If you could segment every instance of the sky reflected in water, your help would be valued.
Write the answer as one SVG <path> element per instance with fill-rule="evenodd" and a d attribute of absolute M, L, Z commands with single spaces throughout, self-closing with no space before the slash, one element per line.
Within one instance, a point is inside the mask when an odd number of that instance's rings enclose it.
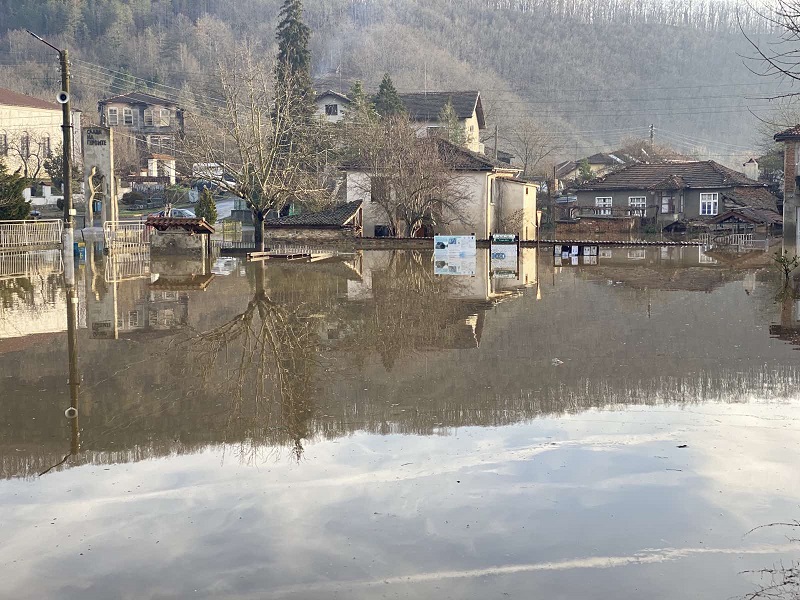
<path fill-rule="evenodd" d="M 228 257 L 207 265 L 151 261 L 149 256 L 105 257 L 91 246 L 78 271 L 76 328 L 67 332 L 67 298 L 58 258 L 41 256 L 27 274 L 11 273 L 0 281 L 0 551 L 3 598 L 609 598 L 742 597 L 761 581 L 753 571 L 792 561 L 799 549 L 781 528 L 750 530 L 762 524 L 798 519 L 800 491 L 794 454 L 800 440 L 797 354 L 800 326 L 795 300 L 774 301 L 777 286 L 764 253 L 728 257 L 696 248 L 604 249 L 596 261 L 564 264 L 549 252 L 524 249 L 515 275 L 493 278 L 489 253 L 479 250 L 473 278 L 435 276 L 432 253 L 370 250 L 315 263 L 246 264 Z M 79 384 L 70 389 L 67 339 L 75 339 Z M 71 402 L 79 411 L 76 420 L 64 417 Z"/>

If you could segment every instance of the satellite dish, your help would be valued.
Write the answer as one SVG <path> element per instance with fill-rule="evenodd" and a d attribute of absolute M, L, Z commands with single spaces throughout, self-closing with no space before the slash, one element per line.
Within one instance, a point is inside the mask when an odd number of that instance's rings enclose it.
<path fill-rule="evenodd" d="M 56 95 L 57 102 L 63 105 L 69 102 L 70 96 L 66 91 L 61 91 Z"/>

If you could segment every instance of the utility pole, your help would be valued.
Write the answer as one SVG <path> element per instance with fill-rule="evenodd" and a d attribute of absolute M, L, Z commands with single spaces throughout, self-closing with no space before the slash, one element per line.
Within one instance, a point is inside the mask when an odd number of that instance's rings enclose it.
<path fill-rule="evenodd" d="M 494 149 L 493 156 L 495 161 L 498 160 L 498 143 L 499 127 L 496 123 L 495 127 L 494 140 Z"/>
<path fill-rule="evenodd" d="M 651 155 L 654 151 L 654 142 L 655 128 L 654 124 L 651 124 L 649 129 L 650 133 L 650 145 Z"/>
<path fill-rule="evenodd" d="M 61 73 L 62 90 L 57 95 L 57 100 L 62 106 L 62 133 L 63 167 L 64 220 L 66 229 L 74 230 L 74 214 L 71 189 L 72 161 L 72 128 L 70 104 L 70 77 L 68 53 L 67 49 L 59 49 L 31 31 L 25 30 L 32 36 L 59 53 Z"/>

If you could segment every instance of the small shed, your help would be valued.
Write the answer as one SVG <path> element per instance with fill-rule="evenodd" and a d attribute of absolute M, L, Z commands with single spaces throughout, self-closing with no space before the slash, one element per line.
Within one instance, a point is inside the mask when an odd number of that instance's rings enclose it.
<path fill-rule="evenodd" d="M 340 240 L 361 237 L 363 228 L 362 200 L 340 204 L 325 210 L 281 217 L 277 216 L 268 216 L 265 223 L 268 230 L 270 238 L 279 239 L 326 241 Z"/>
<path fill-rule="evenodd" d="M 151 254 L 200 256 L 204 258 L 210 254 L 210 236 L 215 232 L 214 227 L 201 218 L 156 217 L 152 216 L 146 220 L 146 225 L 153 229 L 151 237 Z"/>
<path fill-rule="evenodd" d="M 709 224 L 715 226 L 720 229 L 730 230 L 734 233 L 741 233 L 759 231 L 770 233 L 774 231 L 782 229 L 783 223 L 783 219 L 781 215 L 773 210 L 758 208 L 743 207 L 739 208 L 734 208 L 709 220 Z"/>

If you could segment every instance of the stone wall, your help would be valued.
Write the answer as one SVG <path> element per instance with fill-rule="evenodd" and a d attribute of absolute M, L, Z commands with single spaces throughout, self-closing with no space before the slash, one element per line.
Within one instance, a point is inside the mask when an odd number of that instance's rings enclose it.
<path fill-rule="evenodd" d="M 151 249 L 151 255 L 175 255 L 199 257 L 204 258 L 208 253 L 210 242 L 210 236 L 206 234 L 194 234 L 181 229 L 162 231 L 154 230 L 151 235 L 150 247 Z"/>
<path fill-rule="evenodd" d="M 342 240 L 347 241 L 358 237 L 357 232 L 350 229 L 338 228 L 289 228 L 285 227 L 277 228 L 273 228 L 267 227 L 265 231 L 265 238 L 269 244 L 272 241 L 287 241 L 308 243 L 338 241 Z"/>
<path fill-rule="evenodd" d="M 575 236 L 585 235 L 608 234 L 623 234 L 628 235 L 637 229 L 638 217 L 616 217 L 612 218 L 596 217 L 582 217 L 572 222 L 557 222 L 556 227 L 556 239 L 574 239 Z"/>

